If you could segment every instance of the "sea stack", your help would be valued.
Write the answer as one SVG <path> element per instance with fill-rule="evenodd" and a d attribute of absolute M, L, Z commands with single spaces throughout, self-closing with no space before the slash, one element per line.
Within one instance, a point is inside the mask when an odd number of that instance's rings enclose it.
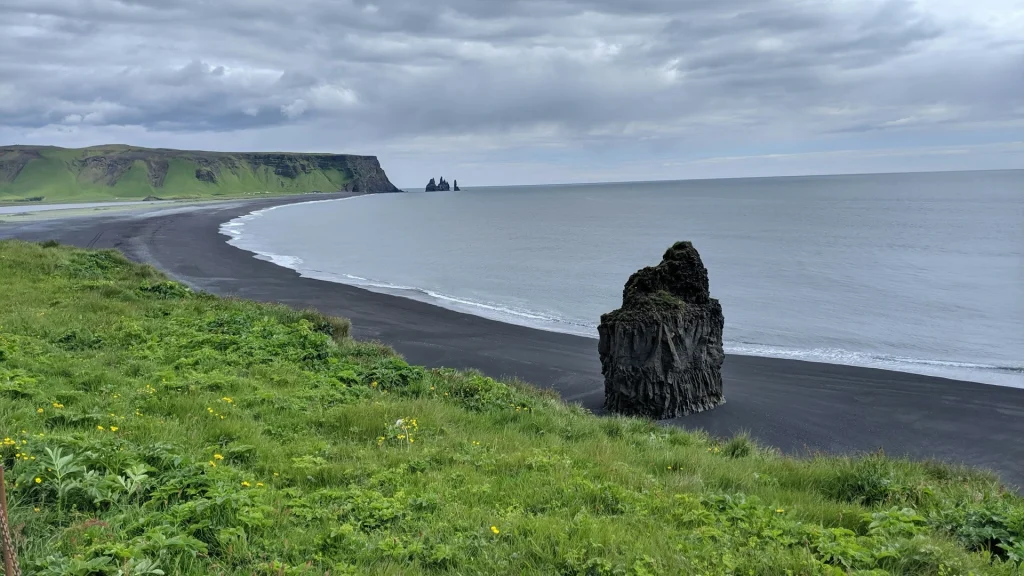
<path fill-rule="evenodd" d="M 637 271 L 626 281 L 621 308 L 602 315 L 599 327 L 599 351 L 605 383 L 605 408 L 614 412 L 662 420 L 708 410 L 724 403 L 721 369 L 724 360 L 723 341 L 724 316 L 719 301 L 710 297 L 708 274 L 697 251 L 690 242 L 678 242 L 666 251 L 660 264 Z"/>
<path fill-rule="evenodd" d="M 426 186 L 425 189 L 426 192 L 444 191 L 449 191 L 451 188 L 449 183 L 441 176 L 437 183 L 432 177 Z"/>

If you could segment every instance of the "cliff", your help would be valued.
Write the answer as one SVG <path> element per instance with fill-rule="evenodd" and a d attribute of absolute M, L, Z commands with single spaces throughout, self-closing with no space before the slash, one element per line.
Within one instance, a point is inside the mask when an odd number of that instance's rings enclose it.
<path fill-rule="evenodd" d="M 108 199 L 141 199 L 151 196 L 162 198 L 197 198 L 213 196 L 351 191 L 360 192 L 400 192 L 388 179 L 376 157 L 335 154 L 275 153 L 235 153 L 153 149 L 119 145 L 107 145 L 80 149 L 28 146 L 0 146 L 0 202 L 42 198 L 45 202 Z"/>

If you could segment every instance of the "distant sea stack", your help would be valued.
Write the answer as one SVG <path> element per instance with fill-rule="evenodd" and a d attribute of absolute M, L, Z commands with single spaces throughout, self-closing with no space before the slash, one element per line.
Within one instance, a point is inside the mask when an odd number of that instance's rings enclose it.
<path fill-rule="evenodd" d="M 0 196 L 26 196 L 41 187 L 48 191 L 47 200 L 73 197 L 77 194 L 108 193 L 122 198 L 156 196 L 163 198 L 204 195 L 262 193 L 306 193 L 315 191 L 386 192 L 401 192 L 389 180 L 376 157 L 339 154 L 275 153 L 237 153 L 152 149 L 121 145 L 106 145 L 80 149 L 39 146 L 0 146 Z"/>
<path fill-rule="evenodd" d="M 448 183 L 443 177 L 440 177 L 438 182 L 432 177 L 425 188 L 425 192 L 446 191 L 452 190 L 456 191 L 460 191 L 456 179 L 453 186 Z"/>
<path fill-rule="evenodd" d="M 599 327 L 599 351 L 605 383 L 605 408 L 614 412 L 661 420 L 708 410 L 724 403 L 721 369 L 724 359 L 723 340 L 724 318 L 719 300 L 710 297 L 708 274 L 697 251 L 690 242 L 678 242 L 666 251 L 660 264 L 639 270 L 628 279 L 624 289 L 622 307 L 602 315 Z"/>

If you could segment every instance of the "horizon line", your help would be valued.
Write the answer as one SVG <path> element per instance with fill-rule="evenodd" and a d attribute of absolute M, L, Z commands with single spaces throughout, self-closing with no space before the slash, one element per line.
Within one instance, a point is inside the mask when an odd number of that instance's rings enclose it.
<path fill-rule="evenodd" d="M 768 179 L 829 177 L 856 176 L 889 175 L 900 175 L 942 173 L 996 172 L 1017 171 L 1024 171 L 1023 167 L 1021 168 L 948 169 L 926 170 L 902 170 L 871 172 L 811 173 L 806 174 L 784 175 L 721 177 L 697 177 L 642 180 L 602 181 L 578 182 L 554 182 L 531 184 L 502 184 L 460 185 L 460 190 L 465 191 L 469 189 L 516 187 L 573 186 L 627 184 L 643 184 L 721 180 L 745 180 Z M 426 185 L 419 185 L 415 187 L 402 186 L 398 185 L 399 189 L 412 188 L 422 188 Z"/>

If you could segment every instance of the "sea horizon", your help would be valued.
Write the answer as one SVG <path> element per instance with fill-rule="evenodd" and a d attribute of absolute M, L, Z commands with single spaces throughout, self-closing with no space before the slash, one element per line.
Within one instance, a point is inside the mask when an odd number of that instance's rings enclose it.
<path fill-rule="evenodd" d="M 749 176 L 723 177 L 696 177 L 665 179 L 636 180 L 552 182 L 533 184 L 502 184 L 460 185 L 460 190 L 495 188 L 520 187 L 524 188 L 617 185 L 675 183 L 679 182 L 730 181 L 773 179 L 863 176 L 887 176 L 950 173 L 965 173 L 1024 172 L 1024 167 L 1012 168 L 926 170 L 908 170 L 826 173 L 813 173 L 788 175 L 784 174 Z M 404 192 L 424 191 L 424 184 L 395 185 Z"/>

